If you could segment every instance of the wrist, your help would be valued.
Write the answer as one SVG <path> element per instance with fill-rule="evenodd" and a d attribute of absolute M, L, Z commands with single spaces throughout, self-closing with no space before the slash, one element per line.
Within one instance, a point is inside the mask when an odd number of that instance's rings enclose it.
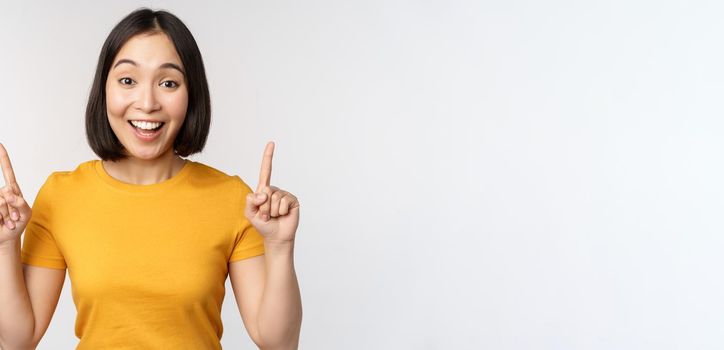
<path fill-rule="evenodd" d="M 20 246 L 20 240 L 21 239 L 17 238 L 15 239 L 11 239 L 6 241 L 0 242 L 0 251 L 6 251 L 10 250 L 13 251 L 17 250 Z"/>
<path fill-rule="evenodd" d="M 280 241 L 264 239 L 264 246 L 267 254 L 279 255 L 280 254 L 292 254 L 294 249 L 294 241 Z"/>

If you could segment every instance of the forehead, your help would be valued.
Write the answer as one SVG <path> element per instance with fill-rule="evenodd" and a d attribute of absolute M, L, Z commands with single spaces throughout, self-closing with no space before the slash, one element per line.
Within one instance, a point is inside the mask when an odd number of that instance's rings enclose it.
<path fill-rule="evenodd" d="M 152 34 L 145 33 L 138 34 L 128 39 L 117 53 L 114 59 L 112 67 L 121 59 L 130 59 L 136 62 L 141 67 L 154 68 L 163 63 L 170 62 L 181 66 L 181 61 L 173 43 L 165 33 L 154 33 Z M 125 67 L 130 65 L 121 65 Z"/>

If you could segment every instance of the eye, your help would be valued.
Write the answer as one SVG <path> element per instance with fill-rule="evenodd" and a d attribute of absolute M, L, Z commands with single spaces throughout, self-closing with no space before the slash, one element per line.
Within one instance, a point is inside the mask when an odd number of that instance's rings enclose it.
<path fill-rule="evenodd" d="M 119 78 L 119 82 L 123 85 L 130 85 L 133 81 L 132 79 L 127 77 L 124 77 L 120 79 Z M 129 83 L 124 83 L 124 82 L 128 82 Z"/>
<path fill-rule="evenodd" d="M 162 84 L 166 87 L 171 88 L 177 87 L 180 85 L 176 82 L 171 80 L 168 80 L 161 83 Z M 170 86 L 169 84 L 170 82 Z"/>

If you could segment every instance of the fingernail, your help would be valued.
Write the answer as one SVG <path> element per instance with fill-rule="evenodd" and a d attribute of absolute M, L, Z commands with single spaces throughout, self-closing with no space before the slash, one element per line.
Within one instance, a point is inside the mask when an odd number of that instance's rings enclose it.
<path fill-rule="evenodd" d="M 13 211 L 11 214 L 12 219 L 17 221 L 19 218 L 18 213 Z"/>
<path fill-rule="evenodd" d="M 266 221 L 267 220 L 269 219 L 269 215 L 267 214 L 263 214 L 262 217 L 262 219 Z"/>
<path fill-rule="evenodd" d="M 6 226 L 10 229 L 14 229 L 15 227 L 14 223 L 11 221 L 10 220 L 6 220 Z"/>

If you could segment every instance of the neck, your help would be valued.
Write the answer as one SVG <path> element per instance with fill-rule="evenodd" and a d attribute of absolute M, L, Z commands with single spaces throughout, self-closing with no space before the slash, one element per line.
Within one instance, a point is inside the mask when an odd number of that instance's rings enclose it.
<path fill-rule="evenodd" d="M 168 180 L 179 172 L 183 167 L 186 161 L 171 151 L 155 159 L 141 159 L 131 156 L 115 162 L 107 161 L 102 162 L 104 168 L 110 176 L 120 181 L 131 184 L 142 185 L 147 185 L 159 183 Z"/>

